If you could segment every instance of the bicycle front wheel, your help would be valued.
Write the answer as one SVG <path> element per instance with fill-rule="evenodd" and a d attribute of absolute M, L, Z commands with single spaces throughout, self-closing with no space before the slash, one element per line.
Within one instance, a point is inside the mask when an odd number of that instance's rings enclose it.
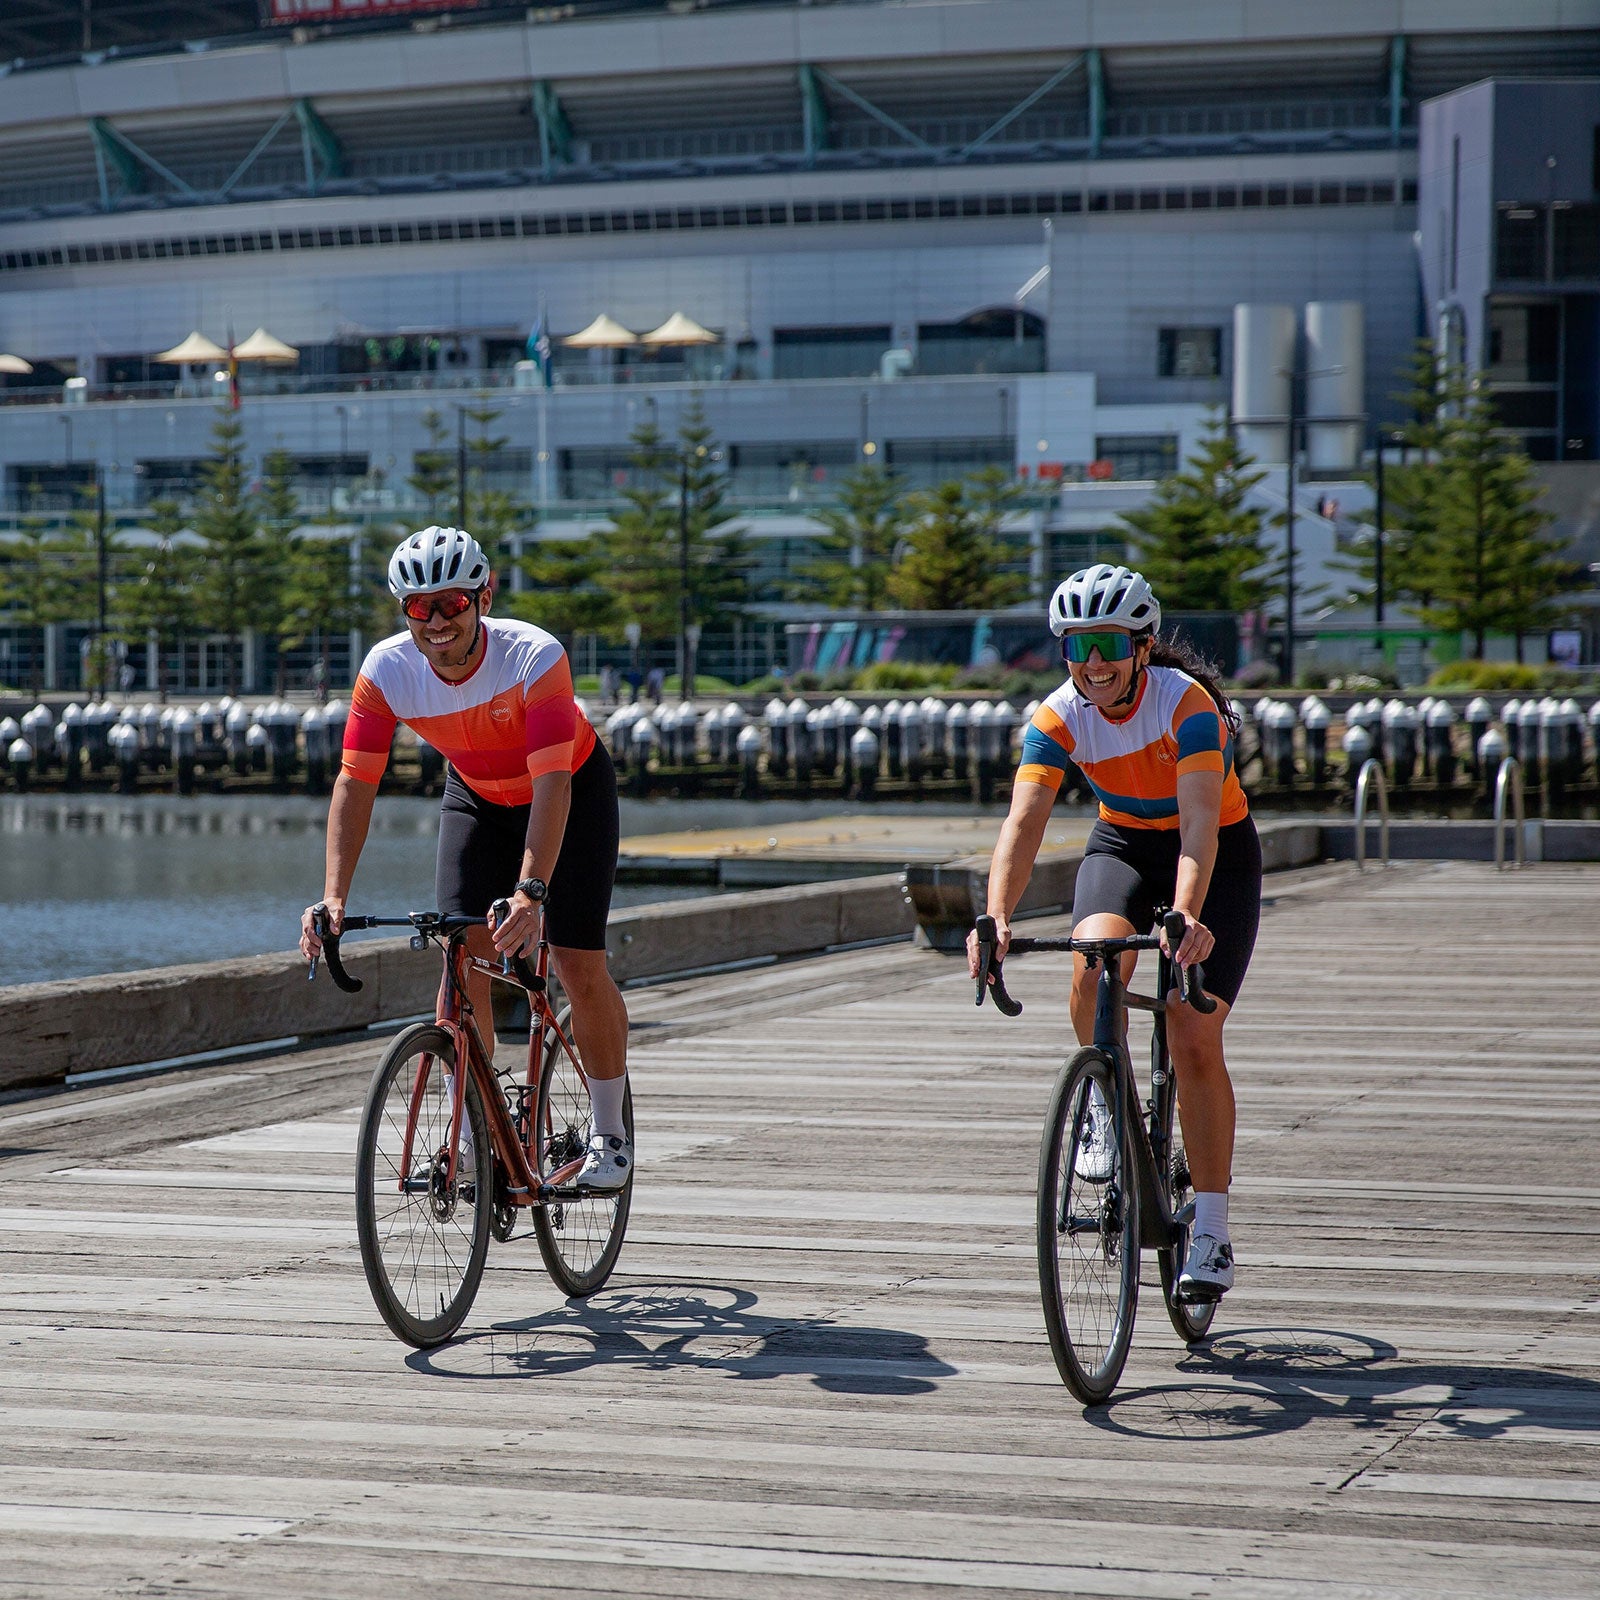
<path fill-rule="evenodd" d="M 1192 1210 L 1184 1220 L 1175 1222 L 1172 1245 L 1158 1252 L 1160 1279 L 1169 1319 L 1178 1335 L 1189 1345 L 1200 1341 L 1208 1335 L 1218 1302 L 1184 1302 L 1177 1297 L 1177 1286 L 1193 1234 Z M 1166 1180 L 1170 1208 L 1175 1220 L 1192 1204 L 1194 1196 L 1181 1125 L 1175 1113 L 1177 1099 L 1175 1070 L 1168 1062 L 1167 1069 L 1170 1075 L 1166 1088 L 1156 1097 L 1156 1112 L 1166 1157 Z"/>
<path fill-rule="evenodd" d="M 1136 1311 L 1140 1249 L 1138 1203 L 1127 1130 L 1118 1120 L 1114 1065 L 1098 1050 L 1089 1046 L 1076 1053 L 1060 1071 L 1051 1102 L 1040 1161 L 1037 1245 L 1043 1307 L 1053 1354 L 1063 1381 L 1084 1404 L 1102 1404 L 1115 1388 L 1128 1354 Z"/>
<path fill-rule="evenodd" d="M 387 1326 L 403 1341 L 423 1349 L 442 1343 L 461 1326 L 475 1297 L 485 1265 L 493 1207 L 492 1146 L 476 1083 L 469 1077 L 465 1086 L 464 1125 L 454 1178 L 449 1175 L 453 1046 L 449 1035 L 435 1025 L 421 1024 L 402 1031 L 382 1058 L 371 1081 L 359 1129 L 356 1186 L 357 1229 L 363 1266 L 375 1302 Z"/>
<path fill-rule="evenodd" d="M 585 1297 L 597 1291 L 609 1278 L 621 1250 L 630 1210 L 633 1176 L 631 1172 L 622 1188 L 611 1192 L 591 1192 L 540 1205 L 534 1209 L 534 1227 L 540 1253 L 553 1280 L 570 1297 Z M 542 1182 L 583 1155 L 588 1143 L 592 1114 L 587 1078 L 555 1028 L 546 1023 L 535 1112 L 534 1168 Z M 629 1140 L 634 1132 L 631 1087 L 625 1092 L 624 1121 Z M 564 1008 L 559 1019 L 562 1031 L 570 1038 L 570 1008 Z"/>

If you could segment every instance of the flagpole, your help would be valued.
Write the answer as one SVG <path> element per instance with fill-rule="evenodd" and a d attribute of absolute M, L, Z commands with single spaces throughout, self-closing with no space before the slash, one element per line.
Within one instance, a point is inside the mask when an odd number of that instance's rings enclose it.
<path fill-rule="evenodd" d="M 541 512 L 547 511 L 550 499 L 550 485 L 548 435 L 548 414 L 552 372 L 549 328 L 545 298 L 541 295 L 539 313 L 542 346 L 539 363 L 540 389 L 538 403 L 538 445 L 537 456 L 538 478 L 538 502 Z"/>

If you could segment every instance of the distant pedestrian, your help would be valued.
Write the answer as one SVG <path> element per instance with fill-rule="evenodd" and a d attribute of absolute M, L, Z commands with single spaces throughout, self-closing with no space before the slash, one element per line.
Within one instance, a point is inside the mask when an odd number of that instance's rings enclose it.
<path fill-rule="evenodd" d="M 629 687 L 630 703 L 635 703 L 639 700 L 640 688 L 644 681 L 643 673 L 636 667 L 631 667 L 623 677 Z"/>
<path fill-rule="evenodd" d="M 663 698 L 666 673 L 664 668 L 658 666 L 650 669 L 647 679 L 646 689 L 647 697 L 658 705 Z"/>
<path fill-rule="evenodd" d="M 617 700 L 619 687 L 618 674 L 616 668 L 608 663 L 600 668 L 599 679 L 600 700 L 602 704 L 612 704 Z"/>

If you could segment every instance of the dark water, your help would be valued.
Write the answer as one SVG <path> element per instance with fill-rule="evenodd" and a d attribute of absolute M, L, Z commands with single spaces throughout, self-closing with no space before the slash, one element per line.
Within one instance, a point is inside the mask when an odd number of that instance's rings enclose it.
<path fill-rule="evenodd" d="M 86 797 L 8 795 L 0 804 L 0 986 L 288 950 L 297 942 L 300 911 L 321 892 L 327 801 L 300 797 Z M 438 801 L 385 795 L 378 804 L 351 895 L 352 909 L 387 914 L 431 907 Z M 637 801 L 622 801 L 624 836 L 782 821 L 854 809 L 836 802 Z M 716 892 L 707 886 L 620 885 L 613 904 L 632 905 Z"/>

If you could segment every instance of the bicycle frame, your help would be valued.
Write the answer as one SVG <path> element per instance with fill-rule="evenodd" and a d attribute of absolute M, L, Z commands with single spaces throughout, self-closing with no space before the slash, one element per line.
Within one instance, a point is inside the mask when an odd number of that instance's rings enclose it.
<path fill-rule="evenodd" d="M 1118 1118 L 1132 1133 L 1132 1163 L 1139 1188 L 1141 1249 L 1165 1249 L 1175 1244 L 1182 1223 L 1172 1212 L 1166 1184 L 1159 1178 L 1170 1158 L 1162 1128 L 1163 1097 L 1174 1092 L 1174 1078 L 1166 1042 L 1166 1001 L 1127 990 L 1121 976 L 1121 950 L 1099 954 L 1082 951 L 1089 966 L 1099 965 L 1093 1044 L 1115 1063 L 1118 1109 L 1132 1108 L 1140 1114 Z M 1141 1101 L 1127 1042 L 1127 1013 L 1132 1008 L 1152 1015 L 1151 1092 L 1148 1106 Z M 1175 988 L 1171 958 L 1164 949 L 1159 952 L 1156 989 L 1163 996 Z"/>
<path fill-rule="evenodd" d="M 531 972 L 524 963 L 486 961 L 467 950 L 463 929 L 450 934 L 446 949 L 445 984 L 436 1024 L 451 1036 L 458 1068 L 464 1061 L 476 1082 L 489 1126 L 494 1153 L 508 1177 L 503 1199 L 512 1206 L 529 1207 L 565 1197 L 558 1192 L 583 1167 L 582 1155 L 568 1162 L 542 1181 L 537 1174 L 534 1156 L 536 1132 L 532 1124 L 548 1031 L 555 1032 L 582 1074 L 576 1050 L 549 1001 L 549 950 L 543 908 L 540 904 L 536 956 Z M 529 994 L 530 1012 L 527 1077 L 521 1092 L 528 1121 L 526 1145 L 518 1134 L 480 1034 L 465 982 L 472 971 L 519 986 Z M 445 1183 L 455 1182 L 465 1104 L 466 1071 L 453 1072 L 450 1146 Z M 402 1153 L 402 1187 L 409 1177 L 415 1122 L 428 1076 L 426 1059 L 419 1066 Z"/>
<path fill-rule="evenodd" d="M 1141 1204 L 1141 1248 L 1161 1250 L 1172 1246 L 1186 1217 L 1173 1213 L 1162 1175 L 1171 1155 L 1163 1131 L 1167 1096 L 1177 1092 L 1166 1041 L 1166 996 L 1173 993 L 1203 1013 L 1215 1011 L 1216 1001 L 1204 993 L 1200 967 L 1178 968 L 1168 952 L 1182 940 L 1185 924 L 1181 914 L 1162 911 L 1168 946 L 1152 935 L 1080 940 L 1056 938 L 1012 940 L 1011 951 L 1070 951 L 1083 957 L 1090 969 L 1099 964 L 1093 1043 L 1114 1065 L 1119 1110 L 1136 1109 L 1138 1116 L 1119 1117 L 1120 1124 L 1138 1130 L 1130 1142 Z M 989 993 L 1002 1013 L 1015 1016 L 1023 1009 L 1005 990 L 999 963 L 993 960 L 995 923 L 985 915 L 977 920 L 980 956 L 977 1004 Z M 1153 1018 L 1150 1105 L 1141 1102 L 1127 1044 L 1128 1009 L 1146 1010 Z M 1123 983 L 1121 958 L 1124 954 L 1153 949 L 1158 952 L 1157 998 L 1133 993 Z"/>
<path fill-rule="evenodd" d="M 453 1186 L 457 1174 L 468 1076 L 476 1082 L 489 1126 L 493 1154 L 508 1180 L 494 1201 L 514 1207 L 537 1206 L 579 1197 L 565 1187 L 583 1166 L 583 1155 L 565 1162 L 545 1180 L 539 1179 L 536 1163 L 536 1130 L 532 1125 L 546 1050 L 553 1035 L 572 1059 L 576 1071 L 587 1081 L 573 1039 L 562 1024 L 549 1000 L 550 951 L 543 903 L 539 904 L 535 963 L 507 955 L 496 964 L 473 954 L 466 946 L 466 933 L 482 924 L 479 920 L 417 912 L 406 918 L 347 917 L 344 931 L 387 926 L 411 926 L 414 949 L 439 941 L 444 952 L 444 983 L 435 1024 L 450 1037 L 457 1070 L 450 1073 L 452 1098 L 444 1183 Z M 526 1081 L 521 1090 L 527 1130 L 526 1143 L 518 1133 L 480 1033 L 467 988 L 467 975 L 475 972 L 526 990 L 531 1011 Z M 412 1177 L 416 1128 L 431 1066 L 426 1054 L 420 1061 L 409 1103 L 401 1153 L 399 1188 L 403 1192 L 419 1180 Z M 336 984 L 352 993 L 363 985 L 344 971 L 338 955 L 339 940 L 319 924 L 327 966 Z M 311 961 L 310 976 L 314 979 L 318 961 Z"/>

